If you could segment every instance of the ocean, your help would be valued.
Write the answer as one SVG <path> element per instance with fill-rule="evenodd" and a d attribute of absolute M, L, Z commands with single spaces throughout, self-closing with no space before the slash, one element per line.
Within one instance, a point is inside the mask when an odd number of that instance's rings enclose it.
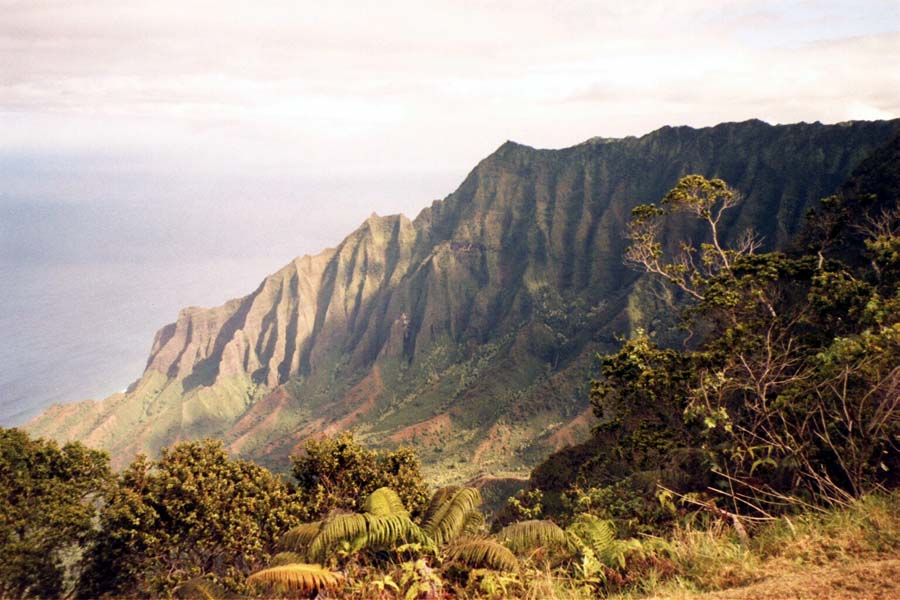
<path fill-rule="evenodd" d="M 267 274 L 287 263 L 291 257 L 281 259 L 258 257 L 243 259 L 213 257 L 204 260 L 43 264 L 14 263 L 0 260 L 0 336 L 0 426 L 18 426 L 54 403 L 103 398 L 126 387 L 142 374 L 156 330 L 173 320 L 184 306 L 216 306 L 231 298 L 251 293 Z"/>

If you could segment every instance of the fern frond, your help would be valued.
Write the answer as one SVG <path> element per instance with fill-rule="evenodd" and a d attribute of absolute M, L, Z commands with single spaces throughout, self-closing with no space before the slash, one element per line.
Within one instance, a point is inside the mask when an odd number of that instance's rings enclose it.
<path fill-rule="evenodd" d="M 446 486 L 439 489 L 433 494 L 428 506 L 422 519 L 422 523 L 427 523 L 432 520 L 433 520 L 439 508 L 443 506 L 445 502 L 457 492 L 461 488 L 458 486 Z"/>
<path fill-rule="evenodd" d="M 591 551 L 596 558 L 603 563 L 612 566 L 608 560 L 612 557 L 616 543 L 616 531 L 613 523 L 590 514 L 584 513 L 578 515 L 571 525 L 566 530 L 576 538 L 572 541 L 576 543 L 580 542 Z"/>
<path fill-rule="evenodd" d="M 281 566 L 289 564 L 304 563 L 306 559 L 305 554 L 294 552 L 280 552 L 272 557 L 269 562 L 269 567 Z"/>
<path fill-rule="evenodd" d="M 265 569 L 251 575 L 247 580 L 250 584 L 266 584 L 285 588 L 307 594 L 323 589 L 335 588 L 343 578 L 341 574 L 330 571 L 317 564 L 290 564 Z"/>
<path fill-rule="evenodd" d="M 528 520 L 511 524 L 500 531 L 496 537 L 500 542 L 517 554 L 524 554 L 541 547 L 551 547 L 568 548 L 568 539 L 565 531 L 551 521 L 545 520 Z"/>
<path fill-rule="evenodd" d="M 364 535 L 368 532 L 369 515 L 353 513 L 351 514 L 339 514 L 332 517 L 321 525 L 319 532 L 310 543 L 307 553 L 308 560 L 319 561 L 324 561 L 328 550 L 337 544 L 343 541 L 351 542 Z"/>
<path fill-rule="evenodd" d="M 369 528 L 362 547 L 370 548 L 377 547 L 394 547 L 401 543 L 418 542 L 420 543 L 426 541 L 424 533 L 407 515 L 393 515 L 381 517 L 373 517 L 369 519 Z"/>
<path fill-rule="evenodd" d="M 476 510 L 482 502 L 480 492 L 474 488 L 462 488 L 449 495 L 445 496 L 445 500 L 435 507 L 432 517 L 427 520 L 423 529 L 427 535 L 433 539 L 438 545 L 442 545 L 458 537 L 462 532 L 466 524 L 469 513 Z"/>
<path fill-rule="evenodd" d="M 612 521 L 601 519 L 591 514 L 580 514 L 566 530 L 574 537 L 573 542 L 583 544 L 579 552 L 584 556 L 592 555 L 603 565 L 625 569 L 627 556 L 636 554 L 645 555 L 642 543 L 636 539 L 621 540 L 617 539 L 614 525 Z M 586 553 L 585 549 L 591 551 Z"/>
<path fill-rule="evenodd" d="M 471 536 L 478 535 L 484 532 L 486 528 L 486 520 L 484 514 L 479 510 L 473 510 L 468 513 L 460 535 L 467 535 Z"/>
<path fill-rule="evenodd" d="M 375 516 L 384 517 L 394 515 L 407 515 L 408 512 L 399 496 L 393 489 L 386 487 L 375 489 L 366 499 L 363 506 L 364 511 Z"/>
<path fill-rule="evenodd" d="M 304 523 L 293 528 L 284 534 L 281 540 L 281 546 L 284 550 L 303 554 L 307 551 L 311 542 L 318 534 L 321 528 L 322 521 L 314 521 L 316 522 Z"/>
<path fill-rule="evenodd" d="M 224 597 L 225 593 L 223 589 L 209 580 L 202 577 L 198 577 L 184 582 L 174 588 L 172 592 L 174 598 L 179 598 L 201 600 L 215 600 Z"/>
<path fill-rule="evenodd" d="M 387 516 L 380 516 L 365 513 L 361 514 L 342 514 L 334 517 L 323 524 L 319 533 L 310 543 L 307 555 L 310 560 L 325 561 L 333 548 L 344 542 L 349 543 L 351 552 L 379 548 L 392 548 L 400 544 L 412 542 L 425 543 L 429 541 L 426 535 L 416 523 L 414 523 L 406 513 Z"/>
<path fill-rule="evenodd" d="M 504 571 L 516 571 L 519 567 L 518 560 L 510 550 L 495 540 L 482 538 L 466 538 L 452 545 L 447 551 L 447 560 L 460 562 L 472 568 L 487 568 Z"/>

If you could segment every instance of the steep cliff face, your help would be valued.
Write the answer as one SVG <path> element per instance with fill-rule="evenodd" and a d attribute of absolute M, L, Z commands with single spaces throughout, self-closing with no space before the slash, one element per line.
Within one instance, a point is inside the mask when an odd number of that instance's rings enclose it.
<path fill-rule="evenodd" d="M 126 392 L 99 402 L 53 407 L 28 425 L 32 433 L 65 439 L 74 437 L 111 450 L 120 464 L 137 451 L 155 452 L 163 445 L 202 435 L 221 437 L 238 453 L 277 467 L 310 435 L 353 427 L 372 445 L 415 444 L 427 466 L 448 479 L 462 479 L 482 472 L 521 472 L 558 446 L 582 439 L 590 424 L 586 390 L 595 351 L 611 349 L 616 337 L 640 325 L 668 336 L 666 316 L 647 292 L 649 284 L 623 266 L 624 230 L 633 205 L 658 200 L 682 175 L 694 172 L 723 178 L 744 194 L 745 201 L 725 226 L 731 236 L 751 226 L 773 246 L 784 245 L 798 229 L 806 211 L 817 199 L 833 192 L 860 160 L 894 133 L 898 122 L 772 126 L 753 121 L 705 129 L 665 128 L 639 138 L 597 139 L 560 151 L 537 150 L 508 141 L 471 172 L 456 192 L 427 208 L 412 222 L 402 216 L 371 217 L 336 248 L 295 260 L 263 281 L 254 293 L 212 309 L 188 308 L 157 334 L 144 375 Z M 690 222 L 680 221 L 671 233 L 698 235 Z"/>

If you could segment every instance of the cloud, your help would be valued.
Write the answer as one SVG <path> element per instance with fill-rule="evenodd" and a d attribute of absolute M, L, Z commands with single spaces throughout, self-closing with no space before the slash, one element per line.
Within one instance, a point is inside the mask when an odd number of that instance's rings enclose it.
<path fill-rule="evenodd" d="M 595 135 L 640 134 L 667 123 L 711 124 L 713 119 L 825 120 L 897 115 L 900 7 L 884 0 L 809 2 L 646 2 L 634 7 L 615 2 L 314 2 L 177 1 L 137 2 L 30 0 L 1 2 L 0 49 L 6 59 L 0 73 L 0 123 L 7 132 L 0 149 L 80 147 L 86 151 L 140 149 L 152 154 L 182 152 L 197 161 L 291 168 L 377 171 L 468 167 L 507 138 L 539 146 L 566 146 Z"/>

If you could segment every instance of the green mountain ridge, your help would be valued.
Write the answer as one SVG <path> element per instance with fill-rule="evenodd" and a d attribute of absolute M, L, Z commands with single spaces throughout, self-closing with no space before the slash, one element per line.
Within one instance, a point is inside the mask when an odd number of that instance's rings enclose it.
<path fill-rule="evenodd" d="M 637 327 L 654 331 L 661 341 L 677 341 L 667 297 L 660 288 L 623 265 L 625 225 L 635 204 L 656 201 L 688 172 L 723 178 L 747 197 L 725 225 L 728 238 L 752 226 L 771 248 L 787 245 L 815 201 L 835 191 L 859 162 L 898 131 L 900 121 L 772 126 L 756 120 L 701 129 L 666 127 L 641 137 L 599 138 L 562 150 L 538 150 L 509 141 L 475 167 L 455 192 L 425 209 L 412 221 L 401 215 L 370 217 L 335 248 L 293 260 L 247 296 L 210 309 L 188 308 L 156 334 L 144 375 L 125 392 L 100 401 L 54 406 L 25 426 L 32 434 L 85 443 L 112 451 L 115 464 L 124 465 L 136 452 L 156 453 L 160 447 L 202 436 L 222 438 L 232 452 L 278 469 L 309 437 L 355 427 L 359 438 L 372 446 L 414 445 L 433 482 L 463 481 L 481 474 L 522 475 L 552 451 L 585 439 L 592 421 L 587 392 L 596 352 L 608 351 Z M 671 239 L 701 235 L 692 222 L 674 220 Z"/>

